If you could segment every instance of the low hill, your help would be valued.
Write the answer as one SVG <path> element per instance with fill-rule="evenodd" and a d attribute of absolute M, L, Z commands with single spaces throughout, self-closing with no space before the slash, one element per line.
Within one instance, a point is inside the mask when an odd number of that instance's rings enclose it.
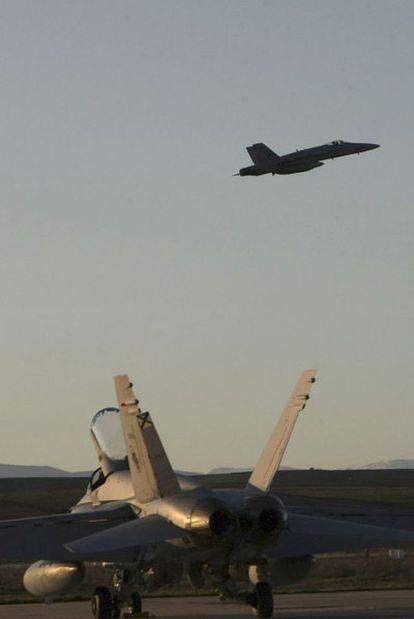
<path fill-rule="evenodd" d="M 91 471 L 70 472 L 60 469 L 54 467 L 46 466 L 17 465 L 9 464 L 0 464 L 0 478 L 36 478 L 77 477 L 90 477 Z"/>
<path fill-rule="evenodd" d="M 387 461 L 382 461 L 374 463 L 361 467 L 361 469 L 376 470 L 397 470 L 403 469 L 407 470 L 410 469 L 414 469 L 414 459 L 394 459 Z"/>

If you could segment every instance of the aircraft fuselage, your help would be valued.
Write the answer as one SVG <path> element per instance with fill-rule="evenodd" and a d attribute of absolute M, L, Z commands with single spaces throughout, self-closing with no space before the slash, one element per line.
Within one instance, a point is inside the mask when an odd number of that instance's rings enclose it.
<path fill-rule="evenodd" d="M 283 175 L 304 172 L 324 165 L 322 161 L 359 153 L 378 148 L 379 144 L 367 143 L 354 143 L 338 140 L 318 146 L 305 149 L 299 150 L 280 156 L 275 153 L 265 145 L 261 143 L 255 144 L 247 148 L 248 152 L 255 165 L 248 166 L 240 169 L 238 174 L 241 176 L 259 176 L 265 174 L 279 174 Z"/>

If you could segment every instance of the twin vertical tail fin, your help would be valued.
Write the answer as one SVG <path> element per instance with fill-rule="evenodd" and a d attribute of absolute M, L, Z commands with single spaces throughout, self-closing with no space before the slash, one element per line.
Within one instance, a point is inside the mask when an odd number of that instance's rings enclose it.
<path fill-rule="evenodd" d="M 119 375 L 114 377 L 116 391 L 127 452 L 133 488 L 137 502 L 142 504 L 173 494 L 179 493 L 180 489 L 177 479 L 150 415 L 148 412 L 142 412 L 133 390 L 133 386 L 129 379 L 128 375 Z"/>
<path fill-rule="evenodd" d="M 149 413 L 141 411 L 128 375 L 119 375 L 114 378 L 122 425 L 128 457 L 131 479 L 137 503 L 142 504 L 180 492 L 179 484 Z M 316 370 L 308 370 L 302 374 L 246 486 L 255 488 L 264 492 L 268 492 L 276 475 L 300 412 L 305 408 L 312 385 L 315 381 Z"/>
<path fill-rule="evenodd" d="M 248 487 L 254 487 L 264 492 L 268 492 L 277 473 L 297 419 L 301 411 L 305 408 L 313 382 L 315 382 L 316 370 L 308 370 L 303 373 L 298 382 L 282 414 L 247 484 Z"/>
<path fill-rule="evenodd" d="M 255 165 L 262 167 L 274 164 L 279 160 L 279 156 L 267 146 L 263 143 L 258 143 L 246 148 L 250 157 Z"/>

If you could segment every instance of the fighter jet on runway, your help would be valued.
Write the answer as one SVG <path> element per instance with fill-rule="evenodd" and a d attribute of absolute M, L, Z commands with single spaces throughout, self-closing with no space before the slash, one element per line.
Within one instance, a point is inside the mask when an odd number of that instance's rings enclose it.
<path fill-rule="evenodd" d="M 258 176 L 270 173 L 273 175 L 278 174 L 287 175 L 307 171 L 323 165 L 322 160 L 330 159 L 358 153 L 378 148 L 379 144 L 363 143 L 353 143 L 340 140 L 337 140 L 315 147 L 300 150 L 281 156 L 278 155 L 263 143 L 258 143 L 248 147 L 247 150 L 252 160 L 254 165 L 243 168 L 234 176 Z"/>
<path fill-rule="evenodd" d="M 100 465 L 91 478 L 86 493 L 70 513 L 0 522 L 0 560 L 37 560 L 24 574 L 25 588 L 34 595 L 49 599 L 79 585 L 83 578 L 85 562 L 99 562 L 113 568 L 112 587 L 98 586 L 92 598 L 92 612 L 97 619 L 119 618 L 127 605 L 137 617 L 141 609 L 140 591 L 150 591 L 177 582 L 185 574 L 194 587 L 200 587 L 206 578 L 213 582 L 222 598 L 229 598 L 250 605 L 259 617 L 271 617 L 273 612 L 272 585 L 292 583 L 302 579 L 311 570 L 313 554 L 334 551 L 414 544 L 414 532 L 321 518 L 288 511 L 280 499 L 270 491 L 296 420 L 306 404 L 317 372 L 310 370 L 303 373 L 244 490 L 212 490 L 190 482 L 173 471 L 150 414 L 141 410 L 127 374 L 114 377 L 119 408 L 104 409 L 95 415 L 91 430 Z M 254 589 L 242 592 L 230 574 L 230 566 L 246 568 Z M 184 449 L 193 449 L 186 427 L 183 432 Z"/>

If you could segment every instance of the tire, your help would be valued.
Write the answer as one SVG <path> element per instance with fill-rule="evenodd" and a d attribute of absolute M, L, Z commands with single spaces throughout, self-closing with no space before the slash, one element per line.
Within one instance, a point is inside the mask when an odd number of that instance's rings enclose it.
<path fill-rule="evenodd" d="M 142 602 L 140 594 L 137 592 L 132 592 L 130 597 L 131 605 L 132 609 L 134 613 L 141 613 L 142 611 Z"/>
<path fill-rule="evenodd" d="M 272 617 L 274 608 L 273 595 L 272 589 L 269 583 L 265 582 L 260 582 L 255 585 L 254 591 L 254 601 L 252 605 L 254 612 L 258 617 L 267 618 Z"/>
<path fill-rule="evenodd" d="M 95 591 L 91 601 L 92 607 L 92 612 L 93 616 L 97 619 L 112 619 L 113 614 L 112 611 L 112 597 L 110 591 L 105 587 L 97 587 Z"/>

